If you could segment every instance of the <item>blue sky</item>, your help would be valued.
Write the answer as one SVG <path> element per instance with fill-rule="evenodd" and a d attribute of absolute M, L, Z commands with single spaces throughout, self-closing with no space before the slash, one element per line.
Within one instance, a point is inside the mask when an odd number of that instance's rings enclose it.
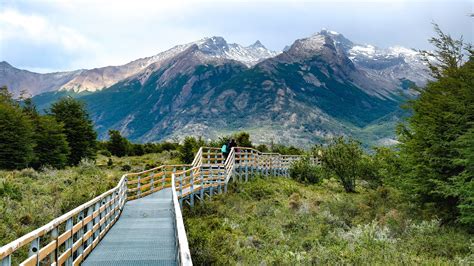
<path fill-rule="evenodd" d="M 190 42 L 208 36 L 223 36 L 227 41 L 249 45 L 259 40 L 270 49 L 280 50 L 298 38 L 306 37 L 325 28 L 339 32 L 354 42 L 371 44 L 382 47 L 398 45 L 420 49 L 430 49 L 427 39 L 433 34 L 431 22 L 437 22 L 444 31 L 456 37 L 463 35 L 465 40 L 473 42 L 473 19 L 467 16 L 473 12 L 474 0 L 369 0 L 361 1 L 339 0 L 332 1 L 264 0 L 245 1 L 179 0 L 168 1 L 138 0 L 129 1 L 111 0 L 0 0 L 0 61 L 4 60 L 17 67 L 39 72 L 61 71 L 123 64 L 138 58 L 154 55 L 175 45 Z"/>

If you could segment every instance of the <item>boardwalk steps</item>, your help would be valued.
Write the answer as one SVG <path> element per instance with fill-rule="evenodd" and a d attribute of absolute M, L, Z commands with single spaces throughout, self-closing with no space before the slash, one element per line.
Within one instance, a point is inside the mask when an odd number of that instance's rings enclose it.
<path fill-rule="evenodd" d="M 202 200 L 215 194 L 226 192 L 229 181 L 248 181 L 254 174 L 278 176 L 289 176 L 289 168 L 300 156 L 283 155 L 272 153 L 262 153 L 254 149 L 242 147 L 233 148 L 226 160 L 217 148 L 201 147 L 191 165 L 165 165 L 138 173 L 132 173 L 123 175 L 116 187 L 61 216 L 41 227 L 0 248 L 0 266 L 11 266 L 15 261 L 21 261 L 20 265 L 180 265 L 192 265 L 191 259 L 181 212 L 181 207 L 185 204 L 193 206 L 197 200 Z M 19 253 L 28 247 L 28 257 L 22 259 Z M 314 164 L 320 163 L 316 158 L 310 158 Z"/>

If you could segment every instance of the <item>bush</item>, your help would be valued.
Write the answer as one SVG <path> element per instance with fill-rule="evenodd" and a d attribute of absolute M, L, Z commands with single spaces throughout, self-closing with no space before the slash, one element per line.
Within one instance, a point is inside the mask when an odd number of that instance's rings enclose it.
<path fill-rule="evenodd" d="M 310 157 L 306 156 L 301 159 L 293 163 L 290 168 L 290 177 L 295 180 L 303 183 L 314 184 L 319 183 L 322 179 L 322 171 L 320 166 L 315 165 L 311 163 L 309 158 Z"/>
<path fill-rule="evenodd" d="M 122 166 L 121 170 L 126 172 L 131 171 L 132 167 L 130 165 L 126 164 Z"/>
<path fill-rule="evenodd" d="M 112 155 L 110 151 L 106 150 L 99 150 L 98 152 L 99 154 L 107 157 L 111 157 Z"/>
<path fill-rule="evenodd" d="M 197 149 L 199 149 L 198 145 L 198 141 L 193 137 L 186 137 L 184 140 L 183 144 L 180 148 L 180 158 L 184 164 L 190 164 L 194 159 L 194 154 Z"/>
<path fill-rule="evenodd" d="M 322 167 L 325 173 L 329 175 L 334 175 L 338 177 L 346 192 L 355 192 L 356 181 L 363 173 L 365 171 L 363 159 L 363 153 L 360 142 L 350 139 L 347 142 L 343 137 L 339 137 L 332 140 L 328 147 L 322 150 L 323 155 L 322 158 Z"/>

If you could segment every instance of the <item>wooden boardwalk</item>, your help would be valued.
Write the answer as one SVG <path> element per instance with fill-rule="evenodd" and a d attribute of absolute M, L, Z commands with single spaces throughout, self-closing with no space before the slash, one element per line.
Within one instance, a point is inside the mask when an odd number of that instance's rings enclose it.
<path fill-rule="evenodd" d="M 142 198 L 132 201 L 126 203 L 120 218 L 117 222 L 91 253 L 84 261 L 83 265 L 87 266 L 112 265 L 177 265 L 176 259 L 177 255 L 175 247 L 176 243 L 174 225 L 173 221 L 174 217 L 171 193 L 171 187 Z"/>
<path fill-rule="evenodd" d="M 21 265 L 121 265 L 192 265 L 191 258 L 181 212 L 183 205 L 194 206 L 196 200 L 200 201 L 219 193 L 225 193 L 229 182 L 247 181 L 254 175 L 273 176 L 289 176 L 289 170 L 292 163 L 302 157 L 293 155 L 282 155 L 274 153 L 262 153 L 251 148 L 239 147 L 233 148 L 226 160 L 218 148 L 203 147 L 198 152 L 192 164 L 182 165 L 165 165 L 138 173 L 132 173 L 123 175 L 116 187 L 74 209 L 39 228 L 0 248 L 0 266 Z M 310 158 L 313 164 L 320 163 L 316 158 Z M 27 256 L 23 255 L 28 247 Z"/>

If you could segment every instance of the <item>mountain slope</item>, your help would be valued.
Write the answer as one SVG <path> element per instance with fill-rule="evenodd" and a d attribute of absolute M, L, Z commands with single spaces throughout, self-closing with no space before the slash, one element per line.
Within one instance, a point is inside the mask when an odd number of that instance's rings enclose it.
<path fill-rule="evenodd" d="M 178 45 L 154 56 L 137 59 L 124 65 L 116 66 L 108 66 L 99 68 L 44 74 L 35 73 L 15 68 L 6 62 L 0 62 L 0 86 L 6 85 L 14 94 L 17 98 L 22 90 L 26 90 L 32 96 L 51 91 L 72 91 L 78 93 L 87 91 L 92 92 L 100 90 L 113 85 L 125 79 L 141 72 L 151 65 L 158 66 L 193 46 L 197 46 L 206 57 L 212 57 L 216 59 L 226 59 L 238 61 L 249 67 L 267 58 L 275 56 L 279 53 L 269 50 L 258 41 L 251 45 L 246 47 L 233 43 L 228 43 L 221 37 L 210 37 L 194 42 L 182 45 Z"/>
<path fill-rule="evenodd" d="M 282 53 L 270 52 L 258 42 L 248 47 L 228 43 L 221 37 L 207 38 L 167 51 L 167 55 L 152 59 L 148 58 L 146 63 L 137 63 L 142 59 L 129 63 L 142 68 L 104 89 L 93 92 L 77 90 L 64 90 L 37 95 L 34 99 L 41 109 L 47 107 L 52 101 L 66 95 L 80 98 L 86 102 L 101 138 L 106 138 L 108 129 L 117 129 L 131 140 L 145 142 L 189 135 L 213 138 L 237 130 L 245 130 L 253 133 L 255 142 L 282 142 L 305 146 L 335 135 L 352 135 L 362 138 L 366 144 L 381 142 L 388 143 L 393 141 L 393 127 L 399 116 L 399 105 L 407 99 L 417 94 L 408 85 L 425 82 L 424 73 L 417 74 L 415 65 L 420 67 L 417 55 L 406 49 L 396 55 L 395 50 L 379 50 L 375 53 L 368 53 L 339 33 L 324 30 L 315 35 L 297 40 Z M 411 68 L 414 72 L 406 73 Z"/>
<path fill-rule="evenodd" d="M 79 70 L 68 72 L 62 72 L 43 74 L 36 73 L 25 70 L 21 70 L 14 67 L 3 60 L 0 64 L 0 86 L 7 86 L 14 97 L 19 97 L 22 91 L 23 91 L 30 95 L 36 95 L 42 93 L 56 90 L 72 79 L 81 74 L 84 70 Z"/>

